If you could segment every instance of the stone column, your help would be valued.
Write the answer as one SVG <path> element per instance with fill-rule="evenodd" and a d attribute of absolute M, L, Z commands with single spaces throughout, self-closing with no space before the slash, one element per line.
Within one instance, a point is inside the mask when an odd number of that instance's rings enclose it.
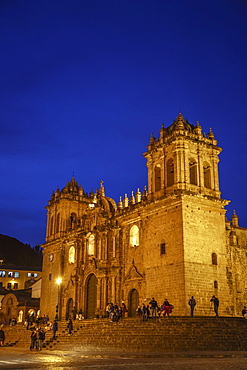
<path fill-rule="evenodd" d="M 105 252 L 104 250 L 105 254 L 104 259 L 107 260 L 108 256 L 108 244 L 107 235 L 105 235 Z"/>
<path fill-rule="evenodd" d="M 116 277 L 112 277 L 112 280 L 111 293 L 113 303 L 117 302 L 116 301 Z"/>
<path fill-rule="evenodd" d="M 112 255 L 114 259 L 116 256 L 116 238 L 117 237 L 113 236 L 112 241 L 113 244 Z"/>
<path fill-rule="evenodd" d="M 98 243 L 98 257 L 100 261 L 102 258 L 102 240 L 101 236 L 99 236 Z"/>

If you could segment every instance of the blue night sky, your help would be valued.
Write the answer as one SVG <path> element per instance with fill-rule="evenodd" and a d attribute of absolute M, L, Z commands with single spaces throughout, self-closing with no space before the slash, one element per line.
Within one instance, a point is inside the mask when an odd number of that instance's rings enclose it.
<path fill-rule="evenodd" d="M 240 226 L 247 227 L 246 198 L 247 121 L 246 117 L 247 91 L 247 2 L 237 0 L 20 0 L 0 0 L 0 114 L 0 233 L 14 237 L 33 246 L 44 242 L 46 223 L 46 206 L 52 192 L 58 186 L 61 190 L 73 175 L 86 192 L 95 191 L 99 186 L 100 179 L 104 181 L 106 195 L 118 201 L 121 196 L 147 184 L 147 172 L 144 153 L 152 131 L 157 138 L 162 122 L 168 127 L 180 112 L 193 124 L 198 120 L 206 134 L 211 126 L 219 145 L 223 150 L 220 156 L 220 185 L 223 198 L 231 200 L 227 214 L 230 219 L 234 208 L 238 214 Z"/>

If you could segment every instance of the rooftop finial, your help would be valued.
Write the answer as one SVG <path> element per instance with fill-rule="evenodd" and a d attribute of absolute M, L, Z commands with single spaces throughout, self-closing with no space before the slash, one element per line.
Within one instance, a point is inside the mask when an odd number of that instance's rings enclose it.
<path fill-rule="evenodd" d="M 101 180 L 100 183 L 100 195 L 105 196 L 105 192 L 104 185 L 103 186 L 104 181 Z"/>
<path fill-rule="evenodd" d="M 214 134 L 211 127 L 210 126 L 210 131 L 208 135 L 209 140 L 210 139 L 214 139 Z"/>
<path fill-rule="evenodd" d="M 123 207 L 122 197 L 120 195 L 120 199 L 118 205 L 118 209 L 122 209 Z"/>
<path fill-rule="evenodd" d="M 124 197 L 124 207 L 127 208 L 129 206 L 129 202 L 127 194 L 125 194 Z"/>
<path fill-rule="evenodd" d="M 232 225 L 235 227 L 239 227 L 238 221 L 238 217 L 236 213 L 236 210 L 233 210 L 232 221 Z"/>

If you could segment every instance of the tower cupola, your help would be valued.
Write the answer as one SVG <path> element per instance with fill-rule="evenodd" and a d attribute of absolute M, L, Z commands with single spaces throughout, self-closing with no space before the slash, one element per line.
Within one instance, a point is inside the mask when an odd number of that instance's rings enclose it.
<path fill-rule="evenodd" d="M 198 121 L 194 125 L 185 120 L 181 111 L 171 125 L 166 127 L 162 124 L 159 140 L 155 140 L 154 135 L 151 136 L 147 151 L 143 156 L 147 159 L 148 175 L 148 194 L 149 198 L 154 199 L 173 193 L 178 190 L 183 190 L 195 193 L 198 193 L 218 198 L 220 197 L 218 174 L 218 165 L 221 148 L 217 146 L 217 142 L 211 128 L 207 136 L 202 135 L 202 128 Z"/>

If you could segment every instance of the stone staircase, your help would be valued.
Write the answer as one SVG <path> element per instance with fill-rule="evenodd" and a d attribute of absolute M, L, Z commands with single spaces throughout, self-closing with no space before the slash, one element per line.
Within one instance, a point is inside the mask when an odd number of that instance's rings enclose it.
<path fill-rule="evenodd" d="M 114 349 L 124 351 L 157 351 L 198 350 L 247 351 L 247 320 L 242 318 L 224 317 L 171 317 L 151 319 L 146 322 L 142 322 L 139 318 L 126 318 L 119 321 L 118 323 L 110 322 L 106 319 L 89 320 L 77 321 L 73 323 L 74 327 L 72 336 L 69 336 L 66 327 L 68 322 L 62 321 L 59 322 L 59 329 L 55 340 L 52 339 L 52 332 L 47 332 L 45 344 L 45 348 L 49 350 L 65 350 L 80 349 L 88 347 L 96 349 Z M 30 340 L 30 332 L 21 327 L 22 334 L 18 336 L 19 340 L 13 345 L 29 348 Z"/>
<path fill-rule="evenodd" d="M 29 349 L 30 343 L 30 338 L 31 332 L 24 327 L 23 325 L 19 324 L 18 324 L 14 326 L 4 326 L 3 329 L 5 333 L 5 346 L 11 347 L 14 346 L 28 347 Z"/>
<path fill-rule="evenodd" d="M 80 323 L 76 323 L 72 336 L 68 336 L 66 329 L 66 323 L 60 322 L 60 328 L 57 340 L 52 342 L 49 348 L 56 348 L 62 350 L 67 350 L 75 348 L 83 348 L 87 346 L 102 348 L 128 350 L 170 351 L 175 350 L 215 350 L 242 351 L 247 350 L 247 320 L 242 318 L 222 317 L 217 318 L 211 317 L 175 317 L 152 319 L 146 322 L 142 322 L 139 318 L 126 318 L 117 323 L 111 322 L 105 319 L 91 320 L 85 320 Z"/>

